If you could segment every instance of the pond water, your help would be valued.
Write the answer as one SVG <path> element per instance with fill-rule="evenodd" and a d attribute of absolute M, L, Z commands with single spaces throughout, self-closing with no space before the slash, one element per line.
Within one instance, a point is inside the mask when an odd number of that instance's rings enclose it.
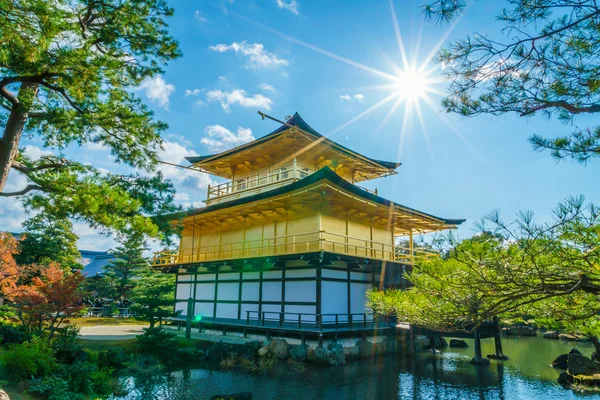
<path fill-rule="evenodd" d="M 446 349 L 440 354 L 421 353 L 418 359 L 396 355 L 382 356 L 374 359 L 351 362 L 342 367 L 326 367 L 310 366 L 305 373 L 293 372 L 285 363 L 268 372 L 222 371 L 202 364 L 172 371 L 154 382 L 143 382 L 133 377 L 123 377 L 130 390 L 127 396 L 111 398 L 114 400 L 203 400 L 217 394 L 251 391 L 255 399 L 291 399 L 295 400 L 322 399 L 503 399 L 578 399 L 585 396 L 563 388 L 555 382 L 560 372 L 549 365 L 555 357 L 576 346 L 588 357 L 594 348 L 590 344 L 565 342 L 534 337 L 511 338 L 506 336 L 503 340 L 504 352 L 511 358 L 505 362 L 491 360 L 491 366 L 475 367 L 469 363 L 473 353 L 471 341 L 467 341 L 471 347 L 466 349 Z M 493 353 L 493 340 L 483 340 L 483 354 Z"/>

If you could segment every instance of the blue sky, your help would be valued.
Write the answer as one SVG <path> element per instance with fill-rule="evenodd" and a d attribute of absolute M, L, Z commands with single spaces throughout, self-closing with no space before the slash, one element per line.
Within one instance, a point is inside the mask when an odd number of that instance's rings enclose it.
<path fill-rule="evenodd" d="M 281 119 L 298 111 L 313 128 L 342 144 L 371 157 L 403 163 L 395 176 L 369 182 L 365 186 L 378 188 L 381 196 L 441 217 L 468 219 L 458 232 L 461 237 L 473 235 L 473 224 L 492 209 L 499 209 L 506 219 L 512 219 L 518 210 L 533 210 L 540 221 L 549 218 L 551 209 L 566 196 L 582 194 L 590 201 L 600 203 L 600 185 L 594 184 L 600 171 L 600 160 L 585 166 L 569 162 L 556 163 L 547 152 L 535 153 L 526 139 L 533 133 L 553 137 L 567 134 L 574 128 L 538 115 L 527 120 L 514 115 L 498 117 L 483 116 L 467 120 L 441 111 L 441 96 L 433 94 L 434 108 L 420 102 L 427 137 L 413 112 L 408 119 L 401 153 L 399 149 L 405 108 L 402 104 L 378 131 L 393 102 L 371 112 L 340 130 L 342 126 L 390 94 L 390 90 L 372 88 L 389 82 L 373 73 L 341 61 L 332 54 L 389 74 L 394 73 L 393 64 L 402 65 L 388 1 L 329 0 L 325 1 L 296 0 L 224 1 L 172 0 L 175 16 L 170 23 L 172 33 L 180 42 L 183 57 L 172 62 L 161 76 L 144 84 L 137 92 L 169 127 L 165 135 L 165 150 L 160 156 L 165 160 L 182 164 L 186 155 L 213 153 L 264 135 L 278 127 L 275 122 L 261 120 L 256 111 L 260 110 Z M 450 28 L 425 22 L 419 8 L 423 1 L 395 1 L 398 24 L 409 59 L 420 65 Z M 502 26 L 493 17 L 499 10 L 497 2 L 474 2 L 444 42 L 476 32 L 498 35 Z M 200 204 L 213 177 L 164 166 L 163 171 L 176 182 L 181 204 Z M 66 154 L 112 171 L 124 168 L 114 165 L 106 150 L 97 146 L 87 146 L 82 149 L 68 148 Z M 0 203 L 0 225 L 18 231 L 25 214 L 16 201 Z M 82 248 L 104 250 L 112 246 L 111 238 L 98 238 L 95 232 L 81 224 L 75 224 Z M 29 153 L 41 153 L 40 142 L 24 142 Z M 592 116 L 575 120 L 581 127 L 593 124 Z M 18 185 L 18 177 L 11 176 L 11 184 Z M 434 86 L 444 92 L 445 83 Z"/>

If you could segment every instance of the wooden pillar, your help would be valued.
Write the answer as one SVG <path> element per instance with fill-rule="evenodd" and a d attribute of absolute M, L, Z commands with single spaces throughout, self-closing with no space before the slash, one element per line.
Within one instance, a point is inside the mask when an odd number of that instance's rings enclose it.
<path fill-rule="evenodd" d="M 217 311 L 218 291 L 218 276 L 219 274 L 218 269 L 215 273 L 215 288 L 214 299 L 213 314 L 213 318 L 216 318 L 217 316 Z"/>
<path fill-rule="evenodd" d="M 474 328 L 474 357 L 471 361 L 470 363 L 476 365 L 485 365 L 489 364 L 489 360 L 487 358 L 483 358 L 482 356 L 481 345 L 481 340 L 479 327 Z"/>
<path fill-rule="evenodd" d="M 190 339 L 191 337 L 191 327 L 193 315 L 194 301 L 190 296 L 187 301 L 187 305 L 186 326 L 186 339 Z"/>
<path fill-rule="evenodd" d="M 410 324 L 409 327 L 409 354 L 414 355 L 412 356 L 417 356 L 418 353 L 417 350 L 416 340 L 414 332 L 414 328 L 412 324 Z"/>
<path fill-rule="evenodd" d="M 493 318 L 495 333 L 494 331 L 495 354 L 489 355 L 488 354 L 488 358 L 491 358 L 501 360 L 506 360 L 509 358 L 503 354 L 501 339 L 501 333 L 499 321 L 498 317 Z"/>
<path fill-rule="evenodd" d="M 414 265 L 414 255 L 413 248 L 414 250 L 413 243 L 413 230 L 412 227 L 409 231 L 409 262 Z"/>

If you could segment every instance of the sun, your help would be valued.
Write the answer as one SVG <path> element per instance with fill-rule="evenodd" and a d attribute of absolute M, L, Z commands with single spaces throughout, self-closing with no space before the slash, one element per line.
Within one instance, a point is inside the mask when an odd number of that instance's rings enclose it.
<path fill-rule="evenodd" d="M 398 76 L 394 89 L 396 93 L 399 97 L 408 101 L 415 101 L 425 96 L 427 92 L 431 91 L 430 83 L 427 78 L 426 74 L 418 69 L 409 68 L 398 72 Z"/>

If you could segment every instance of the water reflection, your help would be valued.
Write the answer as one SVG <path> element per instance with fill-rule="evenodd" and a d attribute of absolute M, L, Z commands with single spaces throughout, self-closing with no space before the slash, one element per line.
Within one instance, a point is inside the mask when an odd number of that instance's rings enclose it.
<path fill-rule="evenodd" d="M 208 364 L 174 371 L 150 382 L 130 377 L 124 378 L 131 391 L 127 396 L 115 398 L 121 400 L 186 400 L 207 399 L 215 394 L 251 391 L 256 399 L 326 399 L 493 399 L 509 400 L 518 399 L 573 399 L 581 397 L 568 390 L 564 390 L 555 381 L 559 372 L 548 366 L 555 356 L 577 346 L 586 354 L 590 354 L 592 346 L 533 338 L 510 339 L 504 340 L 505 352 L 511 359 L 507 361 L 492 361 L 488 367 L 473 367 L 469 362 L 472 356 L 472 348 L 447 350 L 437 355 L 424 353 L 417 359 L 401 356 L 390 356 L 359 362 L 350 363 L 343 367 L 324 368 L 312 366 L 302 375 L 289 370 L 286 364 L 267 372 L 247 373 L 240 371 L 221 371 Z M 484 355 L 493 351 L 493 343 L 483 343 Z"/>

